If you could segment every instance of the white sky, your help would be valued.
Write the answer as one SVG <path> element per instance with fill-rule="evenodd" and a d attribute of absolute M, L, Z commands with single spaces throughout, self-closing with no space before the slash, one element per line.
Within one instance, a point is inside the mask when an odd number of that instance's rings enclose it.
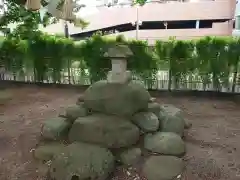
<path fill-rule="evenodd" d="M 98 12 L 98 9 L 95 7 L 100 4 L 95 0 L 81 0 L 81 2 L 80 0 L 81 4 L 85 4 L 86 6 L 85 8 L 81 9 L 82 10 L 78 13 L 76 13 L 82 16 L 82 17 L 84 16 L 93 14 Z"/>

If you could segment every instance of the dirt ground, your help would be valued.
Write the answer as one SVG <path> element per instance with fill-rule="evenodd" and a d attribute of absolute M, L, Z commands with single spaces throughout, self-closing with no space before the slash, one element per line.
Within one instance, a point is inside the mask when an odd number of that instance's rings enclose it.
<path fill-rule="evenodd" d="M 157 99 L 162 103 L 170 103 L 180 108 L 184 111 L 186 117 L 193 125 L 191 129 L 186 132 L 187 153 L 184 159 L 186 163 L 187 167 L 182 180 L 240 180 L 240 105 L 230 101 L 216 100 L 188 97 L 175 98 L 165 97 L 161 97 Z M 56 116 L 63 111 L 66 106 L 74 104 L 81 93 L 73 90 L 38 88 L 15 88 L 7 90 L 12 94 L 12 99 L 5 105 L 0 106 L 0 180 L 43 180 L 44 178 L 39 170 L 37 169 L 38 165 L 33 159 L 31 151 L 36 145 L 38 141 L 40 132 L 40 125 L 45 119 Z M 125 179 L 133 180 L 141 179 L 131 170 L 121 169 L 114 174 L 122 180 Z"/>

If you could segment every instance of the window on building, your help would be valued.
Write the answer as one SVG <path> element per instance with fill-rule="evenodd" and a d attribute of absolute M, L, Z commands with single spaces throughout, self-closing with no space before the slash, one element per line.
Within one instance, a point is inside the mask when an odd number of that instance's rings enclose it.
<path fill-rule="evenodd" d="M 235 29 L 240 30 L 240 16 L 236 16 L 238 17 L 235 17 Z"/>

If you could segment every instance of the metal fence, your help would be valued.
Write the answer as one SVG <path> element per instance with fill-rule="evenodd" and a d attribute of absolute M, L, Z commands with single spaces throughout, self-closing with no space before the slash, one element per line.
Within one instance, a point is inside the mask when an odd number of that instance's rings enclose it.
<path fill-rule="evenodd" d="M 173 80 L 169 81 L 169 71 L 165 70 L 159 70 L 154 78 L 142 78 L 136 75 L 132 76 L 133 80 L 137 80 L 145 86 L 146 88 L 156 90 L 187 90 L 210 91 L 218 91 L 223 92 L 240 93 L 240 72 L 237 75 L 235 83 L 233 79 L 233 74 L 230 75 L 227 82 L 223 83 L 222 81 L 218 87 L 214 86 L 213 79 L 210 78 L 208 82 L 204 83 L 199 74 L 195 74 L 187 75 L 176 84 Z M 56 83 L 61 84 L 84 85 L 91 85 L 91 80 L 88 74 L 89 73 L 83 73 L 86 75 L 82 75 L 82 70 L 78 68 L 72 68 L 68 71 L 63 70 L 61 73 L 61 81 Z M 10 72 L 0 71 L 0 79 L 4 81 L 5 80 L 35 83 L 34 76 L 33 72 L 24 72 L 14 73 Z M 54 83 L 53 79 L 52 79 L 50 74 L 46 74 L 43 83 Z M 70 71 L 70 76 L 69 74 Z"/>

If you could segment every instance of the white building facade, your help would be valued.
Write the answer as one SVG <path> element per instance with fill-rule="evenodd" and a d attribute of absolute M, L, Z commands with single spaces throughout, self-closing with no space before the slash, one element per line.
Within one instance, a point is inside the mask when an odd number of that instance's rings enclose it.
<path fill-rule="evenodd" d="M 112 2 L 120 6 L 104 7 L 99 8 L 99 12 L 93 15 L 83 17 L 91 24 L 84 30 L 76 28 L 69 30 L 72 37 L 77 39 L 85 33 L 108 29 L 112 27 L 118 30 L 110 36 L 115 36 L 121 34 L 128 38 L 137 38 L 141 40 L 147 40 L 150 44 L 154 44 L 157 39 L 167 39 L 173 36 L 179 39 L 190 39 L 199 38 L 205 36 L 231 36 L 233 32 L 233 26 L 236 3 L 236 0 L 160 0 L 156 0 L 138 8 L 130 6 L 121 7 L 120 5 L 122 1 L 132 3 L 127 0 L 118 0 L 106 1 L 102 0 L 98 2 L 101 4 Z M 122 27 L 118 29 L 119 25 L 126 26 L 134 25 L 133 29 L 121 30 Z M 132 23 L 140 20 L 142 24 L 138 30 L 135 24 Z M 155 27 L 152 27 L 151 22 Z M 149 23 L 149 27 L 145 27 L 148 25 Z M 191 26 L 186 24 L 192 24 Z"/>

